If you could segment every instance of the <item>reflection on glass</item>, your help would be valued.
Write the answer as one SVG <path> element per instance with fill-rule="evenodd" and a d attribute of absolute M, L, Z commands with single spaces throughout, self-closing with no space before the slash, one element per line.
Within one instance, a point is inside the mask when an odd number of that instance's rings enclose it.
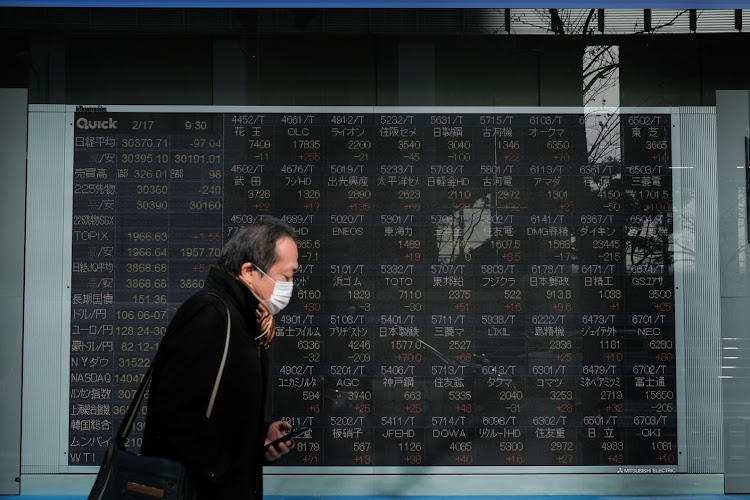
<path fill-rule="evenodd" d="M 745 218 L 741 216 L 737 216 L 738 232 L 738 241 L 739 243 L 738 258 L 739 273 L 744 276 L 746 272 L 747 263 L 746 250 L 746 245 L 747 231 Z M 746 213 L 746 206 L 747 201 L 746 196 L 746 192 L 744 187 L 739 187 L 737 199 L 738 205 L 738 214 L 742 214 Z"/>
<path fill-rule="evenodd" d="M 588 156 L 588 162 L 592 164 L 621 162 L 620 138 L 620 120 L 619 116 L 620 96 L 619 61 L 619 46 L 615 45 L 596 46 L 586 46 L 583 57 L 583 102 L 585 119 Z"/>
<path fill-rule="evenodd" d="M 456 211 L 450 216 L 444 218 L 436 228 L 438 248 L 438 260 L 442 263 L 452 263 L 471 260 L 471 251 L 490 239 L 491 233 L 491 226 L 487 216 L 494 209 L 490 193 L 474 201 L 472 208 Z"/>

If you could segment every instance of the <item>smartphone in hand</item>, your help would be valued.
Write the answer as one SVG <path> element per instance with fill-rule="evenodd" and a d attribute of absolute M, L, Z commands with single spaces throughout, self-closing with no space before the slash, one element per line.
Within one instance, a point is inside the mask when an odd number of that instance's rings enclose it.
<path fill-rule="evenodd" d="M 308 427 L 299 427 L 293 428 L 288 433 L 281 437 L 265 445 L 266 450 L 267 449 L 272 446 L 274 447 L 281 442 L 285 442 L 306 432 L 311 429 Z"/>

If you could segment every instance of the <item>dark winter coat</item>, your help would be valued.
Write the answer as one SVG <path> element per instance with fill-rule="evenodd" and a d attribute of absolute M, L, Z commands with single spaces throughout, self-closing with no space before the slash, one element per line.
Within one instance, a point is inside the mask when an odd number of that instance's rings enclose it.
<path fill-rule="evenodd" d="M 231 275 L 215 267 L 210 270 L 203 290 L 194 295 L 181 306 L 170 323 L 157 354 L 148 403 L 148 410 L 141 454 L 177 459 L 186 464 L 191 477 L 198 487 L 200 500 L 262 499 L 263 446 L 268 426 L 264 421 L 264 405 L 268 375 L 267 351 L 253 339 L 259 335 L 254 313 L 259 302 L 245 285 Z M 210 419 L 205 416 L 225 346 L 227 319 L 226 308 L 220 299 L 206 292 L 215 293 L 223 299 L 231 313 L 231 331 L 229 349 L 223 374 Z"/>

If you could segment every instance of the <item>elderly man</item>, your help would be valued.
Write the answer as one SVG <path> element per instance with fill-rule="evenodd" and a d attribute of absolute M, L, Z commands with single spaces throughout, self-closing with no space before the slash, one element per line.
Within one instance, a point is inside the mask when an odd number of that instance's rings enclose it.
<path fill-rule="evenodd" d="M 235 233 L 222 250 L 216 266 L 210 269 L 204 288 L 181 306 L 170 323 L 157 353 L 148 403 L 148 411 L 141 454 L 177 459 L 185 464 L 198 491 L 198 499 L 262 499 L 262 466 L 289 452 L 291 440 L 266 449 L 264 445 L 282 436 L 291 426 L 285 422 L 264 423 L 264 404 L 267 392 L 268 370 L 267 348 L 274 336 L 273 316 L 287 305 L 292 293 L 292 278 L 299 264 L 294 228 L 277 219 L 267 218 Z"/>

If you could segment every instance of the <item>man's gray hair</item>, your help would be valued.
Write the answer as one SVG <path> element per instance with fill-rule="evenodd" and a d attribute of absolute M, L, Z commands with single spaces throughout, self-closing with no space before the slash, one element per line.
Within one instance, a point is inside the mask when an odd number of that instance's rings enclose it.
<path fill-rule="evenodd" d="M 247 262 L 251 262 L 266 272 L 275 264 L 278 259 L 276 252 L 276 243 L 280 238 L 289 237 L 296 241 L 296 232 L 292 226 L 274 217 L 265 216 L 262 220 L 251 225 L 243 227 L 230 238 L 221 250 L 217 263 L 220 268 L 235 276 L 239 275 L 242 265 Z"/>

